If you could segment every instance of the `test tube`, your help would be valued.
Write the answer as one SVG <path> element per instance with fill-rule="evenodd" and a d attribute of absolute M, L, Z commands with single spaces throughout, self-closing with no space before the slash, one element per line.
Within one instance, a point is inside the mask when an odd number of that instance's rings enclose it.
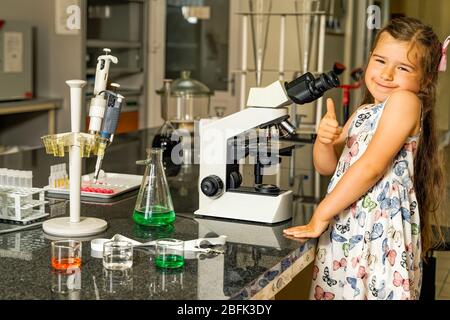
<path fill-rule="evenodd" d="M 14 182 L 14 186 L 19 187 L 20 185 L 20 174 L 19 170 L 14 170 L 13 172 Z"/>
<path fill-rule="evenodd" d="M 33 172 L 31 171 L 27 171 L 25 172 L 26 182 L 26 187 L 31 188 L 32 188 Z"/>
<path fill-rule="evenodd" d="M 13 171 L 15 170 L 11 170 L 7 169 L 7 185 L 9 186 L 13 186 L 14 184 L 14 175 Z"/>
<path fill-rule="evenodd" d="M 2 168 L 0 168 L 0 185 L 6 185 L 6 169 Z"/>
<path fill-rule="evenodd" d="M 49 187 L 52 188 L 53 188 L 54 184 L 53 186 L 53 168 L 51 165 L 50 170 L 50 174 L 48 179 Z"/>
<path fill-rule="evenodd" d="M 27 172 L 25 171 L 21 171 L 17 172 L 19 173 L 19 181 L 20 187 L 26 188 L 27 186 Z"/>
<path fill-rule="evenodd" d="M 15 186 L 18 187 L 22 187 L 22 171 L 18 170 L 15 170 L 14 178 L 15 182 Z"/>
<path fill-rule="evenodd" d="M 16 187 L 21 187 L 21 171 L 19 170 L 14 170 L 14 183 Z"/>
<path fill-rule="evenodd" d="M 58 164 L 57 167 L 56 178 L 57 188 L 61 188 L 62 187 L 61 178 L 62 174 L 61 176 L 61 164 Z"/>
<path fill-rule="evenodd" d="M 16 186 L 16 170 L 9 170 L 10 176 L 9 174 L 10 180 L 10 186 Z"/>
<path fill-rule="evenodd" d="M 54 165 L 52 166 L 51 167 L 51 172 L 50 176 L 49 183 L 51 186 L 51 187 L 56 188 L 57 186 L 57 181 L 56 174 L 57 176 L 58 165 Z"/>
<path fill-rule="evenodd" d="M 55 176 L 56 169 L 56 165 L 54 165 L 50 167 L 50 171 L 49 182 L 50 187 L 54 188 L 56 187 Z"/>

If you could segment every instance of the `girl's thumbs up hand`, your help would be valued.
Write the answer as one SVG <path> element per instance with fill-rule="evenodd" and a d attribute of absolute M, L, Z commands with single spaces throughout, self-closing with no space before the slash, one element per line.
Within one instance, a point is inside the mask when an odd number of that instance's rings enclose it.
<path fill-rule="evenodd" d="M 317 137 L 320 143 L 325 144 L 330 144 L 334 142 L 338 138 L 342 131 L 342 129 L 339 125 L 336 117 L 334 101 L 328 97 L 327 102 L 327 112 L 320 122 L 319 127 L 317 133 Z"/>

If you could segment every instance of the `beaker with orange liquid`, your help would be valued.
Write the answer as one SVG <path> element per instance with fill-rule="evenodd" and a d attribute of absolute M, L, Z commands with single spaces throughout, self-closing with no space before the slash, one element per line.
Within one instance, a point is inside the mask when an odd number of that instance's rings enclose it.
<path fill-rule="evenodd" d="M 80 267 L 81 265 L 82 249 L 82 245 L 81 241 L 68 239 L 69 240 L 63 240 L 53 241 L 51 244 L 51 265 L 55 270 L 64 271 L 71 268 Z"/>

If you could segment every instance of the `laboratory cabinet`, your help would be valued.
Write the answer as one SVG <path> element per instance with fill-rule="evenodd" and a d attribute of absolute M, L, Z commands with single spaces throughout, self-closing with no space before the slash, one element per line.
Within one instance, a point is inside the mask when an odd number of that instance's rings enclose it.
<path fill-rule="evenodd" d="M 146 100 L 146 89 L 145 82 L 147 69 L 146 64 L 146 40 L 147 18 L 146 14 L 147 6 L 147 1 L 107 0 L 87 0 L 86 21 L 86 47 L 85 59 L 87 87 L 86 92 L 86 102 L 87 108 L 93 93 L 97 61 L 97 57 L 104 54 L 103 49 L 108 48 L 112 50 L 110 54 L 118 58 L 118 63 L 110 65 L 108 84 L 117 83 L 121 86 L 118 90 L 125 98 L 125 102 L 118 127 L 117 133 L 133 131 L 138 129 L 141 125 L 139 121 L 141 117 L 145 116 Z"/>

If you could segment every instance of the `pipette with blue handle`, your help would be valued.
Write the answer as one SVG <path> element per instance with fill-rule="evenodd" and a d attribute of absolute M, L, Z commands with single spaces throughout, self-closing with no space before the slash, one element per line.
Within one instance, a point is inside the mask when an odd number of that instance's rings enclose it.
<path fill-rule="evenodd" d="M 112 142 L 114 134 L 117 128 L 118 123 L 124 97 L 121 95 L 111 91 L 106 90 L 102 92 L 104 92 L 106 96 L 107 102 L 102 128 L 100 132 L 100 140 L 97 153 L 97 160 L 95 168 L 94 177 L 93 182 L 96 183 L 99 175 L 106 147 Z"/>
<path fill-rule="evenodd" d="M 104 116 L 106 103 L 106 98 L 104 94 L 107 84 L 109 73 L 110 63 L 118 64 L 118 59 L 114 56 L 110 55 L 111 50 L 107 48 L 104 48 L 105 54 L 98 57 L 97 64 L 93 94 L 93 98 L 91 99 L 89 113 L 90 120 L 89 125 L 89 133 L 94 134 L 98 134 L 101 128 L 102 120 Z"/>

